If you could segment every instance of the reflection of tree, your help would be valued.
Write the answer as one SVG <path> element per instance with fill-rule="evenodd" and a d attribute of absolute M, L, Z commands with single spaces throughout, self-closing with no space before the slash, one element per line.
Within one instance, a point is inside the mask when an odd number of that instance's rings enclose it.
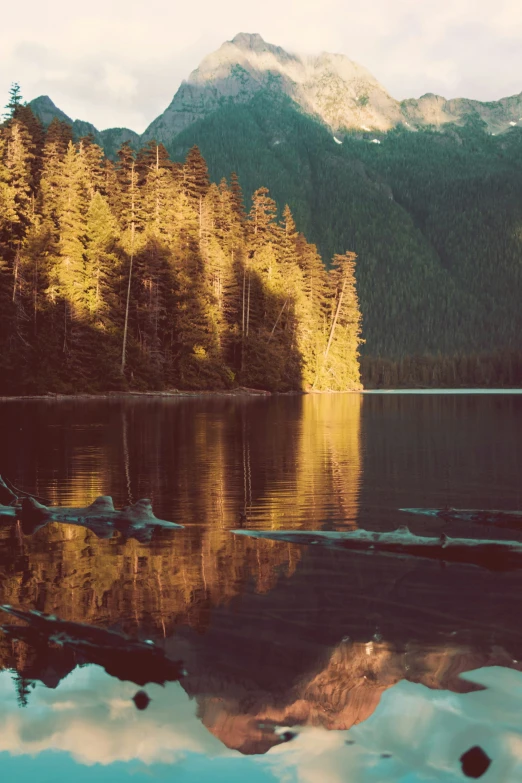
<path fill-rule="evenodd" d="M 125 541 L 118 537 L 102 541 L 85 528 L 53 524 L 22 540 L 23 551 L 4 534 L 2 551 L 5 568 L 10 561 L 9 573 L 4 576 L 0 590 L 2 602 L 55 614 L 62 618 L 107 626 L 117 625 L 130 630 L 146 629 L 161 635 L 171 632 L 176 624 L 186 623 L 200 627 L 205 624 L 209 607 L 229 599 L 240 592 L 251 575 L 261 585 L 271 586 L 277 577 L 275 570 L 280 564 L 292 569 L 291 547 L 259 547 L 219 530 L 203 535 L 197 529 L 166 536 L 152 545 L 144 545 L 133 540 Z"/>
<path fill-rule="evenodd" d="M 163 632 L 175 622 L 202 623 L 201 611 L 240 593 L 246 581 L 253 577 L 259 591 L 270 590 L 282 566 L 288 576 L 294 571 L 301 551 L 296 547 L 239 538 L 226 531 L 239 525 L 239 514 L 246 510 L 246 525 L 282 527 L 305 524 L 307 528 L 320 527 L 333 519 L 355 519 L 360 476 L 359 437 L 360 396 L 346 395 L 229 403 L 122 406 L 118 417 L 113 404 L 93 422 L 84 410 L 78 419 L 75 405 L 63 410 L 50 406 L 44 438 L 33 406 L 22 415 L 37 448 L 38 480 L 25 470 L 15 477 L 27 486 L 35 486 L 52 504 L 83 505 L 114 486 L 120 504 L 128 501 L 130 486 L 134 495 L 150 495 L 158 501 L 162 514 L 187 525 L 187 529 L 149 547 L 133 541 L 99 540 L 85 529 L 54 525 L 23 539 L 23 554 L 17 550 L 16 540 L 5 531 L 1 558 L 18 563 L 1 583 L 3 601 L 56 613 L 69 619 L 96 622 L 132 621 L 137 625 L 144 616 Z M 25 444 L 14 438 L 15 448 L 23 453 Z M 55 475 L 68 477 L 58 483 Z"/>
<path fill-rule="evenodd" d="M 31 686 L 34 686 L 34 683 L 23 676 L 17 672 L 14 676 L 14 679 L 17 696 L 17 701 L 20 707 L 26 707 L 28 704 L 28 697 L 30 693 Z"/>
<path fill-rule="evenodd" d="M 29 404 L 16 411 L 7 428 L 12 427 L 13 465 L 21 466 L 12 477 L 57 505 L 83 505 L 99 494 L 112 493 L 117 506 L 127 504 L 131 487 L 133 497 L 151 497 L 158 515 L 186 525 L 195 524 L 222 529 L 238 527 L 240 513 L 246 513 L 248 524 L 263 527 L 305 524 L 309 529 L 332 521 L 355 522 L 360 480 L 360 396 L 348 394 L 274 398 L 269 400 L 227 399 L 127 403 L 47 405 L 44 417 L 39 406 Z M 26 456 L 30 448 L 34 454 L 32 467 Z"/>
<path fill-rule="evenodd" d="M 115 628 L 160 642 L 183 625 L 203 632 L 218 609 L 246 592 L 269 593 L 279 582 L 293 576 L 303 554 L 300 547 L 232 535 L 230 530 L 239 526 L 242 513 L 247 527 L 317 527 L 356 519 L 360 479 L 359 424 L 361 401 L 359 395 L 313 396 L 264 400 L 232 399 L 143 404 L 47 405 L 44 418 L 40 407 L 29 404 L 15 408 L 6 429 L 13 428 L 13 464 L 21 467 L 8 471 L 16 483 L 36 490 L 52 504 L 83 506 L 97 495 L 112 491 L 117 507 L 140 496 L 152 496 L 157 515 L 185 524 L 184 530 L 163 533 L 148 545 L 119 537 L 99 539 L 86 528 L 54 523 L 27 537 L 14 524 L 0 529 L 0 602 L 57 615 L 61 618 Z M 0 639 L 0 657 L 4 666 L 17 669 L 27 679 L 40 678 L 53 685 L 76 664 L 55 648 L 45 664 L 22 642 L 8 642 Z M 33 451 L 24 439 L 30 435 Z"/>

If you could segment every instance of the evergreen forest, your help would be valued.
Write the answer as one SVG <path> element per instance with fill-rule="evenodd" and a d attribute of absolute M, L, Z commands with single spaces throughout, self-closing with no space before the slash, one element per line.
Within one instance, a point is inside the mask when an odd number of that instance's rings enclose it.
<path fill-rule="evenodd" d="M 411 131 L 400 127 L 387 133 L 346 131 L 337 143 L 328 129 L 298 109 L 291 100 L 260 92 L 247 104 L 225 106 L 181 132 L 167 147 L 174 160 L 184 155 L 191 145 L 198 144 L 208 163 L 211 175 L 218 178 L 225 170 L 237 170 L 245 194 L 265 183 L 278 203 L 290 205 L 297 224 L 326 260 L 345 246 L 357 253 L 357 288 L 362 314 L 362 378 L 365 386 L 518 386 L 522 381 L 522 128 L 514 128 L 498 136 L 490 135 L 481 120 L 471 116 L 465 124 Z"/>
<path fill-rule="evenodd" d="M 247 211 L 236 174 L 213 184 L 198 146 L 192 146 L 182 162 L 172 162 L 164 146 L 152 140 L 136 151 L 125 141 L 111 161 L 90 136 L 73 139 L 71 126 L 55 118 L 45 129 L 14 86 L 0 134 L 0 394 L 61 393 L 167 389 L 216 390 L 241 386 L 275 391 L 360 389 L 359 360 L 361 321 L 355 284 L 355 252 L 336 253 L 327 270 L 316 248 L 298 230 L 288 205 L 280 212 L 265 186 L 256 187 Z"/>

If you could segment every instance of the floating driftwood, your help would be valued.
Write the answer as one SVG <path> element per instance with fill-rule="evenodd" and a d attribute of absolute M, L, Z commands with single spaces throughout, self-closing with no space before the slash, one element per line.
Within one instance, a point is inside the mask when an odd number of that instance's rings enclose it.
<path fill-rule="evenodd" d="M 14 517 L 20 520 L 24 533 L 32 534 L 50 522 L 58 522 L 87 527 L 101 538 L 111 537 L 116 530 L 124 536 L 138 539 L 143 542 L 149 541 L 157 529 L 179 529 L 184 526 L 155 517 L 150 500 L 143 499 L 120 510 L 115 510 L 111 496 L 100 496 L 88 507 L 50 507 L 42 504 L 29 495 L 21 498 L 14 496 L 14 503 L 0 506 L 0 516 Z M 0 498 L 7 498 L 7 492 L 11 491 L 0 477 Z"/>
<path fill-rule="evenodd" d="M 169 659 L 161 648 L 152 642 L 133 639 L 125 634 L 88 625 L 59 619 L 51 615 L 45 615 L 37 611 L 24 611 L 4 604 L 0 609 L 9 614 L 26 622 L 28 626 L 14 625 L 2 625 L 1 628 L 9 637 L 24 641 L 36 647 L 51 643 L 70 650 L 85 662 L 102 666 L 108 674 L 122 680 L 128 680 L 142 686 L 151 683 L 162 684 L 180 679 L 185 673 L 181 662 Z"/>
<path fill-rule="evenodd" d="M 235 534 L 288 542 L 297 544 L 320 545 L 332 548 L 371 553 L 387 553 L 396 555 L 420 557 L 465 564 L 472 564 L 493 570 L 508 570 L 522 568 L 522 543 L 511 541 L 504 541 L 452 538 L 443 534 L 439 537 L 427 537 L 414 535 L 404 526 L 395 531 L 382 533 L 361 530 L 352 532 L 290 530 L 284 531 L 265 531 L 233 530 Z"/>
<path fill-rule="evenodd" d="M 403 508 L 398 510 L 413 514 L 439 518 L 445 521 L 464 522 L 468 522 L 494 526 L 500 528 L 522 530 L 522 511 L 493 510 L 471 509 L 458 509 L 450 507 L 442 508 Z"/>

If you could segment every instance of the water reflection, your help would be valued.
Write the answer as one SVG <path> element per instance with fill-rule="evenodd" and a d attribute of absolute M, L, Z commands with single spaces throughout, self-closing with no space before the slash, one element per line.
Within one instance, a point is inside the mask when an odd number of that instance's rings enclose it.
<path fill-rule="evenodd" d="M 339 732 L 370 726 L 391 694 L 405 686 L 467 696 L 476 687 L 458 676 L 477 667 L 522 668 L 522 632 L 513 618 L 520 614 L 521 575 L 487 572 L 474 568 L 339 552 L 230 535 L 239 524 L 258 529 L 390 527 L 405 521 L 396 509 L 402 506 L 466 506 L 517 507 L 522 447 L 516 434 L 522 411 L 519 403 L 485 400 L 440 402 L 371 397 L 369 402 L 354 394 L 266 400 L 197 400 L 144 403 L 11 403 L 0 410 L 0 473 L 56 505 L 86 505 L 98 494 L 113 494 L 116 507 L 151 496 L 156 516 L 186 525 L 183 530 L 163 531 L 148 544 L 120 537 L 98 538 L 86 528 L 53 523 L 28 536 L 12 520 L 4 519 L 0 530 L 0 601 L 156 641 L 172 660 L 182 660 L 189 676 L 162 689 L 146 685 L 151 704 L 140 713 L 132 701 L 138 686 L 113 680 L 68 649 L 0 636 L 0 687 L 9 707 L 0 716 L 5 752 L 45 754 L 48 748 L 63 749 L 83 764 L 137 761 L 152 765 L 173 763 L 190 756 L 227 760 L 231 753 L 266 754 L 266 766 L 226 772 L 229 778 L 320 780 L 320 769 L 331 769 L 331 779 L 343 779 L 333 761 Z M 294 743 L 282 743 L 277 728 L 289 726 L 310 733 L 320 761 L 301 764 L 273 759 L 292 758 Z M 219 779 L 219 771 L 208 766 L 197 780 Z M 465 461 L 469 449 L 483 453 L 482 463 L 476 454 Z M 480 477 L 480 491 L 472 483 L 473 471 Z M 438 527 L 437 519 L 415 523 Z M 294 748 L 303 749 L 300 733 Z"/>
<path fill-rule="evenodd" d="M 280 526 L 282 521 L 311 526 L 334 520 L 351 526 L 356 522 L 361 474 L 360 424 L 362 397 L 355 395 L 278 398 L 273 400 L 239 399 L 190 400 L 103 402 L 43 402 L 7 403 L 0 420 L 3 441 L 0 453 L 0 469 L 13 480 L 46 497 L 50 505 L 84 506 L 101 494 L 112 494 L 118 507 L 143 496 L 153 499 L 156 513 L 183 524 L 203 524 L 218 528 L 237 527 L 240 512 L 245 512 L 251 524 Z"/>

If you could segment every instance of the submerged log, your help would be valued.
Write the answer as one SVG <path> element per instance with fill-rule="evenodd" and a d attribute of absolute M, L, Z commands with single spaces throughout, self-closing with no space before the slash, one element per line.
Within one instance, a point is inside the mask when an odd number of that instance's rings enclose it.
<path fill-rule="evenodd" d="M 150 500 L 143 499 L 120 510 L 115 510 L 111 496 L 100 496 L 88 507 L 48 507 L 38 502 L 32 497 L 24 497 L 14 506 L 0 506 L 0 516 L 16 517 L 21 521 L 23 533 L 32 534 L 52 521 L 86 527 L 93 531 L 100 538 L 110 538 L 116 530 L 126 537 L 131 537 L 143 542 L 150 541 L 154 533 L 160 529 L 179 529 L 184 526 L 155 517 Z"/>
<path fill-rule="evenodd" d="M 445 507 L 441 508 L 402 508 L 398 510 L 413 514 L 439 518 L 445 521 L 460 522 L 469 522 L 493 526 L 500 528 L 509 529 L 522 530 L 522 511 L 469 509 L 458 509 L 450 507 Z"/>
<path fill-rule="evenodd" d="M 54 644 L 72 651 L 80 658 L 80 662 L 86 662 L 102 666 L 108 674 L 122 680 L 129 680 L 141 686 L 151 683 L 163 684 L 168 681 L 178 680 L 185 674 L 182 662 L 169 659 L 163 650 L 151 641 L 136 640 L 122 633 L 80 623 L 62 620 L 50 615 L 45 615 L 37 611 L 23 611 L 8 605 L 1 605 L 0 610 L 26 622 L 28 626 L 12 625 L 4 625 L 0 627 L 10 638 L 22 640 L 36 647 L 50 644 Z"/>
<path fill-rule="evenodd" d="M 267 531 L 233 530 L 235 534 L 299 544 L 320 545 L 332 548 L 363 552 L 368 554 L 381 553 L 413 557 L 419 557 L 456 563 L 477 565 L 491 570 L 500 571 L 522 568 L 522 542 L 508 541 L 450 538 L 443 533 L 440 537 L 426 537 L 414 535 L 404 526 L 395 531 L 382 533 L 363 530 L 351 532 L 290 530 L 286 531 Z"/>

